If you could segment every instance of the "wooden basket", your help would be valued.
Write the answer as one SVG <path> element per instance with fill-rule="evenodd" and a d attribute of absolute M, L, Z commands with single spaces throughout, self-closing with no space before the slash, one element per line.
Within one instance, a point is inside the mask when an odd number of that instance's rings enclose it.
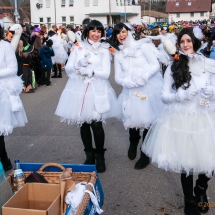
<path fill-rule="evenodd" d="M 55 163 L 48 163 L 40 167 L 40 168 L 37 172 L 40 174 L 44 176 L 44 177 L 48 182 L 49 183 L 54 184 L 58 184 L 60 183 L 60 179 L 59 177 L 65 169 L 64 167 L 59 164 Z M 96 172 L 72 172 L 72 180 L 75 181 L 76 184 L 84 181 L 88 183 L 90 182 L 91 183 L 94 185 L 95 185 L 97 179 Z M 88 193 L 85 193 L 84 197 L 80 205 L 79 206 L 78 211 L 75 213 L 78 215 L 83 215 L 89 201 L 90 197 Z M 63 171 L 60 172 L 45 172 L 44 169 L 48 167 L 56 167 Z M 10 185 L 13 189 L 13 185 L 14 171 L 12 171 L 8 176 L 7 178 Z M 27 176 L 33 172 L 24 172 L 25 177 L 29 177 Z M 94 189 L 90 186 L 88 186 L 87 189 L 88 190 L 92 192 L 93 190 Z"/>

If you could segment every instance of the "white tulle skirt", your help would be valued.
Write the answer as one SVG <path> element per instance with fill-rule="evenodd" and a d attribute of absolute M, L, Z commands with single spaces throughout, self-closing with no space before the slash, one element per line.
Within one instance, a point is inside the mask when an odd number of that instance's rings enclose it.
<path fill-rule="evenodd" d="M 214 111 L 204 112 L 200 112 L 197 114 L 186 114 L 183 112 L 174 112 L 166 111 L 156 121 L 151 127 L 146 137 L 141 150 L 150 157 L 152 163 L 165 170 L 180 173 L 185 172 L 187 175 L 192 174 L 205 174 L 209 177 L 211 177 L 212 173 L 215 169 L 215 140 Z"/>
<path fill-rule="evenodd" d="M 69 78 L 69 79 L 63 91 L 58 104 L 55 114 L 61 117 L 61 121 L 70 124 L 76 124 L 81 125 L 85 122 L 91 123 L 93 121 L 100 121 L 105 122 L 106 119 L 112 117 L 119 117 L 119 108 L 117 104 L 117 98 L 115 92 L 107 80 L 99 79 L 95 79 L 90 83 L 86 83 L 78 76 L 75 78 Z M 103 113 L 98 112 L 95 106 L 95 94 L 99 94 L 106 95 L 106 102 L 108 102 L 110 107 L 108 111 Z"/>
<path fill-rule="evenodd" d="M 5 90 L 1 85 L 0 88 L 0 136 L 3 135 L 5 136 L 11 134 L 13 130 L 14 129 L 12 128 L 26 126 L 24 125 L 28 122 L 27 119 L 23 105 L 21 111 L 13 112 L 11 110 L 10 102 L 8 93 Z"/>
<path fill-rule="evenodd" d="M 163 80 L 161 75 L 162 74 L 158 73 L 151 78 L 150 78 L 146 85 L 135 88 L 128 89 L 124 87 L 121 94 L 119 95 L 118 100 L 119 105 L 121 108 L 121 113 L 119 119 L 123 121 L 123 126 L 124 124 L 125 129 L 130 128 L 138 128 L 142 129 L 149 128 L 152 123 L 156 120 L 158 116 L 162 113 L 164 106 L 163 102 L 161 100 L 161 93 L 163 84 Z"/>
<path fill-rule="evenodd" d="M 64 64 L 68 58 L 68 55 L 63 46 L 63 44 L 59 43 L 54 44 L 56 43 L 53 44 L 53 49 L 55 54 L 52 58 L 52 63 L 55 64 Z"/>

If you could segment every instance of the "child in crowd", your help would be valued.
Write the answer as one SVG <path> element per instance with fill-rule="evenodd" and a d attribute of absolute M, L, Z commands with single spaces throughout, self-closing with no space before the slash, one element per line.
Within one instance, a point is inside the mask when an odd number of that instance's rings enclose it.
<path fill-rule="evenodd" d="M 53 41 L 49 39 L 49 40 L 46 41 L 46 45 L 41 49 L 39 54 L 41 61 L 41 66 L 42 70 L 41 75 L 41 82 L 42 84 L 46 84 L 46 86 L 50 86 L 51 85 L 50 76 L 51 71 L 53 64 L 52 66 L 52 61 L 51 57 L 55 55 L 53 49 L 52 50 Z"/>

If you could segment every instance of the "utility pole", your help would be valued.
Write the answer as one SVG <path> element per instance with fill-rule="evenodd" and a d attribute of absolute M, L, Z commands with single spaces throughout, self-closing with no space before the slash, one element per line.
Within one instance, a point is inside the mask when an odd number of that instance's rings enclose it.
<path fill-rule="evenodd" d="M 149 23 L 150 25 L 150 21 L 151 9 L 151 0 L 149 0 Z"/>
<path fill-rule="evenodd" d="M 55 26 L 56 24 L 56 0 L 54 0 L 55 13 Z"/>
<path fill-rule="evenodd" d="M 112 26 L 112 22 L 111 9 L 111 0 L 109 0 L 109 26 Z"/>
<path fill-rule="evenodd" d="M 124 14 L 125 19 L 124 22 L 126 22 L 126 1 L 124 0 L 124 7 L 125 13 L 124 11 L 125 15 Z"/>

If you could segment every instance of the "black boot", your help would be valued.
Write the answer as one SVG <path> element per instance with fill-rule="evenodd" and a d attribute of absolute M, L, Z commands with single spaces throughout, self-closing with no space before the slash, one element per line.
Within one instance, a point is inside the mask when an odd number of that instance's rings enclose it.
<path fill-rule="evenodd" d="M 130 160 L 134 160 L 136 158 L 137 152 L 137 147 L 139 142 L 130 142 L 130 145 L 128 151 L 128 156 Z"/>
<path fill-rule="evenodd" d="M 60 74 L 56 77 L 61 78 L 62 78 L 62 73 L 58 73 Z"/>
<path fill-rule="evenodd" d="M 8 160 L 1 160 L 3 167 L 5 172 L 11 170 L 13 167 L 11 162 L 10 159 L 6 159 Z"/>
<path fill-rule="evenodd" d="M 84 150 L 86 155 L 86 159 L 84 163 L 84 164 L 95 165 L 95 150 L 93 149 L 89 151 L 88 150 Z"/>
<path fill-rule="evenodd" d="M 207 213 L 209 209 L 207 195 L 206 196 L 206 191 L 208 186 L 204 187 L 200 187 L 196 182 L 196 186 L 194 188 L 194 192 L 196 197 L 198 208 L 201 213 Z"/>
<path fill-rule="evenodd" d="M 149 158 L 150 157 L 146 156 L 146 154 L 141 151 L 141 155 L 139 159 L 136 163 L 134 168 L 137 169 L 142 169 L 146 167 L 147 165 L 148 167 L 149 162 Z"/>
<path fill-rule="evenodd" d="M 188 199 L 183 200 L 185 201 L 185 205 L 184 210 L 185 215 L 201 215 L 199 211 L 197 206 L 197 202 L 195 197 L 192 197 L 194 198 L 190 200 Z"/>
<path fill-rule="evenodd" d="M 95 154 L 96 164 L 96 168 L 99 174 L 100 173 L 105 172 L 106 170 L 105 161 L 104 154 L 106 150 L 107 149 L 103 149 L 103 151 L 101 152 L 96 152 Z"/>

